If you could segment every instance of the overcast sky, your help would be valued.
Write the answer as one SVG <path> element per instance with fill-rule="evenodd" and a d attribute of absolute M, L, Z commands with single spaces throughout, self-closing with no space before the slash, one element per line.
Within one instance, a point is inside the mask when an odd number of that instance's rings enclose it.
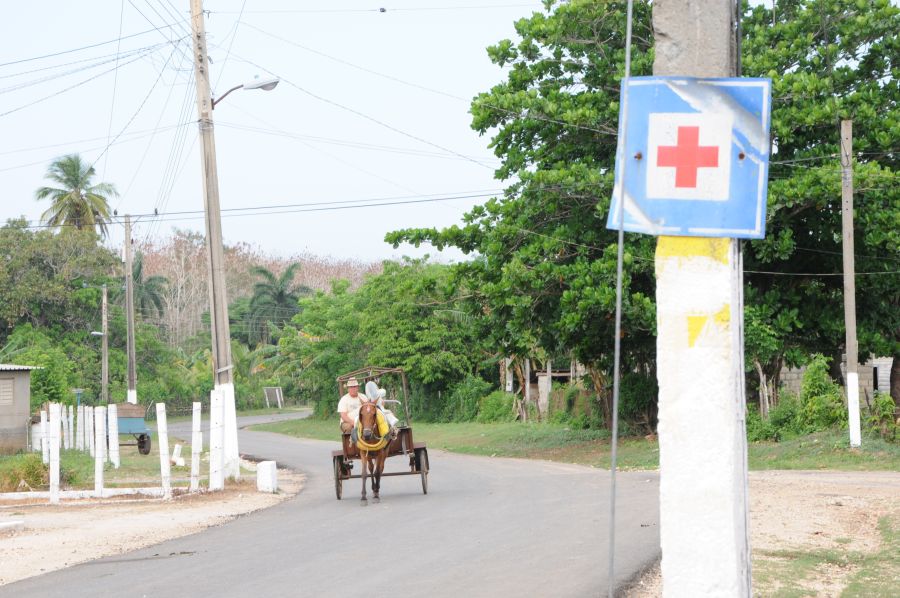
<path fill-rule="evenodd" d="M 397 4 L 365 1 L 206 0 L 213 92 L 219 96 L 235 85 L 274 74 L 283 80 L 272 92 L 238 90 L 215 108 L 216 136 L 225 243 L 247 242 L 278 256 L 307 251 L 319 255 L 370 260 L 435 251 L 404 246 L 396 250 L 383 242 L 384 233 L 404 227 L 448 226 L 503 186 L 492 177 L 498 162 L 488 147 L 489 139 L 470 130 L 470 98 L 504 79 L 504 71 L 491 64 L 484 48 L 514 34 L 513 22 L 540 9 L 540 2 L 453 0 L 403 1 Z M 33 200 L 51 160 L 64 154 L 79 153 L 97 169 L 96 180 L 114 183 L 122 195 L 110 203 L 121 214 L 168 214 L 160 219 L 140 218 L 135 226 L 136 239 L 167 236 L 174 226 L 203 231 L 201 176 L 190 43 L 189 0 L 92 0 L 88 2 L 54 1 L 20 3 L 0 26 L 4 42 L 0 54 L 0 179 L 4 188 L 2 219 L 23 215 L 36 222 L 49 204 Z M 358 209 L 333 209 L 348 204 L 298 205 L 367 200 L 404 201 L 458 196 L 474 197 Z M 251 216 L 233 209 L 289 205 L 295 207 L 263 209 Z M 121 225 L 112 229 L 111 244 L 121 243 Z M 446 251 L 443 260 L 459 256 Z"/>

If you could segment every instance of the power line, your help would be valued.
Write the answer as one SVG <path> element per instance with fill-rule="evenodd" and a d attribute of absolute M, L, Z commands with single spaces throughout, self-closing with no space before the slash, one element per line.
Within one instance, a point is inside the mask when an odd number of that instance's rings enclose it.
<path fill-rule="evenodd" d="M 215 87 L 218 87 L 219 82 L 220 82 L 225 70 L 225 66 L 230 56 L 232 47 L 245 10 L 247 0 L 243 0 L 238 18 L 233 26 L 225 58 L 222 63 L 218 76 L 215 82 Z"/>
<path fill-rule="evenodd" d="M 140 36 L 154 31 L 158 31 L 161 29 L 155 26 L 155 28 L 137 33 L 98 43 L 77 48 L 45 55 L 18 60 L 4 63 L 0 63 L 0 67 L 3 67 L 21 63 L 43 59 L 80 51 L 119 42 L 122 40 Z M 164 27 L 171 27 L 171 25 L 167 25 Z"/>
<path fill-rule="evenodd" d="M 142 54 L 129 61 L 93 76 L 56 92 L 10 110 L 0 113 L 0 117 L 6 116 L 37 104 L 72 90 L 109 73 L 143 58 L 146 54 Z"/>
<path fill-rule="evenodd" d="M 242 60 L 278 78 L 303 93 L 320 101 L 334 106 L 354 114 L 397 133 L 456 156 L 485 168 L 493 170 L 493 168 L 456 151 L 442 146 L 402 130 L 367 114 L 334 101 L 319 95 L 306 89 L 279 75 L 249 60 L 238 57 Z"/>

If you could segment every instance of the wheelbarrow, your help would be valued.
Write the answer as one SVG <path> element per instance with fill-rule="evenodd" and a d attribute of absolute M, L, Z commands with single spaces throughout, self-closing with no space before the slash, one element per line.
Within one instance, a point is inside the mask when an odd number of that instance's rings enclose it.
<path fill-rule="evenodd" d="M 135 439 L 135 443 L 118 443 L 122 446 L 137 446 L 139 453 L 143 455 L 149 454 L 151 450 L 151 440 L 150 431 L 147 426 L 145 420 L 145 410 L 144 406 L 127 403 L 116 404 L 117 410 L 118 429 L 119 435 L 130 435 Z"/>

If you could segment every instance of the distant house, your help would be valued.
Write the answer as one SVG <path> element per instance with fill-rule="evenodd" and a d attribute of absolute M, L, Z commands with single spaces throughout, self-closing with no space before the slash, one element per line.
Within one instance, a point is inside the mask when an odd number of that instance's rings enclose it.
<path fill-rule="evenodd" d="M 31 366 L 0 364 L 0 454 L 11 454 L 27 449 L 28 432 L 30 427 L 30 371 L 38 368 Z"/>

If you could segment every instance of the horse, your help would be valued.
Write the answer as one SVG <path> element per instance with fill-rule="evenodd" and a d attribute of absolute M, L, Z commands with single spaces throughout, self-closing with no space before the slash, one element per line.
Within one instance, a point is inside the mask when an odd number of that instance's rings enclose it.
<path fill-rule="evenodd" d="M 360 408 L 357 426 L 357 447 L 359 451 L 362 465 L 362 483 L 361 506 L 368 505 L 366 490 L 367 475 L 372 477 L 372 484 L 373 502 L 380 502 L 379 494 L 381 477 L 391 441 L 389 429 L 383 414 L 379 412 L 375 403 L 365 401 Z"/>

